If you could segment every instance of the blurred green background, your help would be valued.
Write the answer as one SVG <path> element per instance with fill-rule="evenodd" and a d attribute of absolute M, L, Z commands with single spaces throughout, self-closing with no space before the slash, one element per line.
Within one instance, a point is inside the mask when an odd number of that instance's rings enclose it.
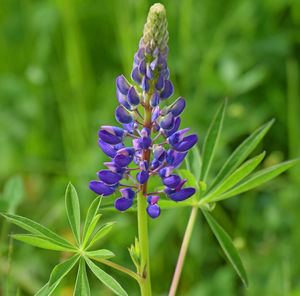
<path fill-rule="evenodd" d="M 115 78 L 122 73 L 129 77 L 135 52 L 141 36 L 148 9 L 155 1 L 99 0 L 2 0 L 0 14 L 0 183 L 2 190 L 0 210 L 6 210 L 11 189 L 25 194 L 16 193 L 21 202 L 11 206 L 10 210 L 38 221 L 69 238 L 67 219 L 64 210 L 64 192 L 69 179 L 78 190 L 82 207 L 85 211 L 95 195 L 88 190 L 88 183 L 102 166 L 105 159 L 97 144 L 97 130 L 101 124 L 115 125 L 114 109 L 117 105 L 115 94 Z M 210 121 L 218 105 L 225 96 L 229 96 L 229 106 L 220 146 L 213 166 L 216 172 L 238 143 L 261 124 L 274 117 L 276 122 L 257 151 L 264 149 L 269 153 L 263 165 L 267 166 L 300 155 L 299 62 L 300 50 L 300 2 L 296 0 L 237 0 L 221 1 L 199 0 L 161 1 L 166 5 L 170 36 L 168 61 L 176 96 L 184 96 L 187 100 L 187 107 L 183 116 L 183 126 L 188 126 L 199 135 L 200 149 Z M 245 290 L 230 265 L 226 263 L 216 241 L 201 217 L 196 224 L 179 289 L 178 295 L 198 296 L 233 295 L 265 296 L 300 295 L 300 222 L 299 207 L 300 171 L 299 166 L 257 190 L 226 201 L 217 206 L 214 215 L 234 239 L 249 274 L 250 289 Z M 61 258 L 61 254 L 38 249 L 9 239 L 7 233 L 22 231 L 8 224 L 1 217 L 0 274 L 2 295 L 32 295 L 48 280 L 49 272 Z M 154 295 L 167 295 L 181 241 L 190 209 L 177 209 L 163 212 L 160 218 L 150 222 L 151 262 Z M 115 219 L 118 223 L 114 230 L 102 243 L 103 247 L 110 249 L 117 255 L 116 261 L 133 268 L 127 249 L 137 235 L 135 213 L 118 214 L 105 211 L 103 221 Z M 118 278 L 130 295 L 139 295 L 137 283 L 121 274 L 104 268 Z M 55 295 L 72 295 L 72 288 L 75 278 L 74 274 L 65 280 Z M 91 275 L 92 295 L 113 295 L 107 290 Z M 8 184 L 7 180 L 13 176 L 18 176 Z"/>

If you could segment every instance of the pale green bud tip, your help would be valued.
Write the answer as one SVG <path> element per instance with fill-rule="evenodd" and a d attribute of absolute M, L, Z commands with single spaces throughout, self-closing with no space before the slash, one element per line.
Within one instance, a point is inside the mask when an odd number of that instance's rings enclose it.
<path fill-rule="evenodd" d="M 150 49 L 154 50 L 157 46 L 160 51 L 164 51 L 167 45 L 168 39 L 169 38 L 167 29 L 168 21 L 167 23 L 166 12 L 165 7 L 159 3 L 155 3 L 150 9 L 148 14 L 147 21 L 144 27 L 143 38 L 144 44 L 149 43 Z"/>

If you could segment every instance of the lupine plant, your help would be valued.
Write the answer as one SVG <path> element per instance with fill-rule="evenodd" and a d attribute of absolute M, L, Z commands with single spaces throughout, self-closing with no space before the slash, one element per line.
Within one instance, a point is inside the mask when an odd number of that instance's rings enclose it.
<path fill-rule="evenodd" d="M 181 114 L 186 106 L 186 101 L 182 96 L 171 102 L 174 87 L 169 79 L 169 70 L 167 62 L 168 50 L 168 37 L 166 11 L 163 5 L 156 4 L 151 7 L 140 43 L 133 60 L 133 67 L 130 80 L 121 75 L 116 78 L 116 96 L 119 104 L 115 111 L 115 117 L 119 124 L 115 126 L 102 125 L 98 133 L 99 138 L 98 143 L 103 152 L 107 155 L 108 161 L 104 163 L 106 169 L 100 170 L 97 174 L 99 180 L 90 181 L 89 188 L 98 195 L 89 207 L 83 229 L 81 230 L 80 206 L 75 188 L 69 183 L 65 196 L 65 202 L 68 219 L 76 242 L 75 245 L 45 227 L 27 218 L 8 213 L 1 214 L 7 219 L 31 233 L 13 235 L 14 238 L 38 247 L 59 251 L 68 251 L 72 256 L 54 268 L 47 283 L 35 295 L 50 295 L 73 267 L 78 266 L 74 295 L 90 295 L 89 282 L 86 269 L 90 269 L 100 281 L 118 295 L 127 295 L 124 288 L 111 276 L 102 270 L 94 261 L 107 265 L 134 278 L 140 286 L 141 295 L 152 295 L 150 269 L 148 234 L 148 224 L 153 219 L 159 219 L 162 209 L 170 210 L 177 207 L 192 207 L 191 213 L 186 229 L 169 293 L 175 296 L 189 243 L 198 212 L 202 213 L 228 259 L 244 284 L 248 286 L 247 276 L 241 260 L 229 236 L 213 217 L 211 213 L 219 201 L 235 196 L 254 188 L 275 177 L 292 166 L 297 160 L 285 162 L 254 172 L 265 156 L 265 152 L 246 160 L 254 150 L 270 128 L 274 120 L 270 121 L 255 131 L 238 146 L 215 176 L 210 176 L 210 170 L 221 133 L 227 103 L 227 99 L 222 103 L 211 124 L 202 145 L 201 154 L 197 146 L 198 138 L 196 134 L 189 134 L 189 128 L 181 128 Z M 109 260 L 115 255 L 107 249 L 91 250 L 94 244 L 110 231 L 114 223 L 107 223 L 96 229 L 100 216 L 99 211 L 101 200 L 108 199 L 112 195 L 114 207 L 118 212 L 136 211 L 137 219 L 138 237 L 128 250 L 137 271 L 130 270 Z M 155 178 L 160 178 L 161 184 L 153 191 L 149 190 L 150 181 Z M 184 161 L 187 169 L 179 169 Z"/>

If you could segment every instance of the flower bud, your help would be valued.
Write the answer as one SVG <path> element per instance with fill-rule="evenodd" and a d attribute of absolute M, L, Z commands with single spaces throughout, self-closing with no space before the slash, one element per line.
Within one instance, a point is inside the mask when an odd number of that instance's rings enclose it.
<path fill-rule="evenodd" d="M 168 112 L 170 112 L 172 113 L 174 117 L 176 117 L 182 113 L 185 107 L 186 103 L 184 98 L 183 97 L 179 97 L 172 105 L 167 108 Z"/>
<path fill-rule="evenodd" d="M 188 188 L 184 188 L 177 192 L 170 194 L 169 197 L 173 200 L 179 202 L 177 201 L 181 201 L 185 200 L 195 194 L 196 191 L 195 188 L 189 187 Z"/>
<path fill-rule="evenodd" d="M 128 103 L 131 105 L 136 106 L 140 103 L 140 99 L 138 95 L 134 86 L 130 87 L 130 88 L 128 92 Z"/>
<path fill-rule="evenodd" d="M 135 193 L 132 189 L 128 188 L 123 188 L 119 190 L 122 196 L 123 197 L 129 199 L 133 199 L 135 197 Z"/>
<path fill-rule="evenodd" d="M 157 204 L 151 205 L 152 204 L 148 205 L 147 209 L 146 209 L 149 216 L 153 219 L 157 218 L 160 215 L 161 211 L 160 207 Z"/>
<path fill-rule="evenodd" d="M 159 124 L 162 129 L 170 130 L 174 127 L 175 121 L 173 114 L 171 112 L 164 116 L 161 116 L 159 119 Z"/>
<path fill-rule="evenodd" d="M 135 112 L 132 112 L 128 110 L 122 105 L 121 105 L 117 107 L 115 112 L 115 116 L 118 121 L 123 124 L 128 124 L 132 122 L 132 121 L 137 119 L 137 116 Z"/>
<path fill-rule="evenodd" d="M 128 199 L 124 197 L 122 197 L 117 199 L 116 199 L 114 204 L 116 209 L 121 212 L 125 211 L 132 206 L 133 202 L 131 199 Z"/>
<path fill-rule="evenodd" d="M 99 179 L 103 182 L 110 185 L 118 183 L 122 178 L 122 175 L 115 173 L 109 170 L 102 170 L 97 173 Z"/>
<path fill-rule="evenodd" d="M 153 109 L 155 107 L 158 106 L 159 102 L 159 96 L 157 91 L 155 88 L 155 91 L 150 100 L 150 104 Z"/>
<path fill-rule="evenodd" d="M 141 83 L 141 76 L 138 69 L 138 66 L 137 66 L 132 70 L 131 75 L 132 80 L 139 84 Z"/>
<path fill-rule="evenodd" d="M 163 179 L 163 184 L 168 187 L 172 188 L 176 188 L 180 183 L 181 179 L 179 176 L 174 174 L 175 175 L 170 175 L 170 176 Z"/>
<path fill-rule="evenodd" d="M 102 182 L 98 181 L 90 181 L 89 186 L 90 189 L 99 195 L 108 196 L 114 193 L 114 189 L 111 187 L 107 185 Z"/>
<path fill-rule="evenodd" d="M 116 85 L 118 89 L 123 95 L 127 95 L 128 93 L 128 91 L 131 85 L 129 83 L 124 76 L 125 75 L 121 75 L 116 78 Z"/>
<path fill-rule="evenodd" d="M 165 80 L 164 83 L 164 87 L 160 94 L 160 99 L 163 100 L 167 99 L 172 96 L 173 92 L 174 91 L 173 86 L 170 80 Z"/>

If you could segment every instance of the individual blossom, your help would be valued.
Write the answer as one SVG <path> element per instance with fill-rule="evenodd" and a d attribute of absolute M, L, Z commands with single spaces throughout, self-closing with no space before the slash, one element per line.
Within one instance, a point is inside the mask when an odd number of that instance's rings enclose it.
<path fill-rule="evenodd" d="M 109 157 L 111 161 L 103 163 L 107 168 L 97 172 L 98 179 L 89 183 L 90 189 L 99 195 L 108 196 L 114 193 L 120 196 L 115 200 L 115 208 L 120 211 L 125 211 L 131 207 L 138 192 L 142 192 L 148 204 L 145 210 L 152 219 L 157 218 L 160 214 L 159 199 L 163 197 L 178 202 L 188 199 L 195 193 L 195 189 L 191 187 L 184 187 L 187 180 L 176 174 L 176 170 L 181 164 L 188 152 L 197 142 L 197 135 L 189 133 L 189 128 L 180 129 L 181 119 L 180 117 L 186 106 L 185 98 L 180 97 L 168 104 L 168 100 L 172 97 L 174 90 L 172 83 L 169 78 L 169 71 L 167 62 L 168 52 L 168 36 L 166 15 L 164 7 L 160 4 L 156 4 L 151 7 L 137 51 L 134 56 L 131 77 L 131 81 L 123 75 L 118 76 L 116 80 L 116 96 L 119 104 L 115 111 L 116 120 L 123 126 L 102 126 L 98 133 L 99 138 L 98 143 L 103 152 Z M 155 175 L 159 175 L 165 190 L 153 193 L 148 192 L 147 184 L 150 178 Z M 122 180 L 129 180 L 133 183 L 129 185 Z"/>

